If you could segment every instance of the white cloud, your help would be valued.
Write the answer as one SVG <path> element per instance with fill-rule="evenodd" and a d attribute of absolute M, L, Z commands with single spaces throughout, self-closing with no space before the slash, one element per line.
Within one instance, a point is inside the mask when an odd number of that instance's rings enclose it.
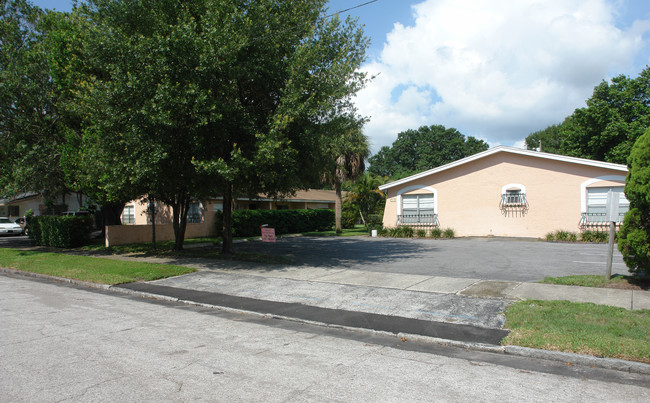
<path fill-rule="evenodd" d="M 361 113 L 372 118 L 365 128 L 375 151 L 382 145 L 390 145 L 399 131 L 424 125 L 439 124 L 459 129 L 463 133 L 488 140 L 490 144 L 520 144 L 521 139 L 532 132 L 561 121 L 590 96 L 594 88 L 612 69 L 628 67 L 645 44 L 642 36 L 649 31 L 649 21 L 638 21 L 627 30 L 618 29 L 615 24 L 616 9 L 604 0 L 550 0 L 542 2 L 531 0 L 428 0 L 413 6 L 414 26 L 403 26 L 397 22 L 389 34 L 379 59 L 364 66 L 364 71 L 378 76 L 358 96 L 357 105 Z"/>

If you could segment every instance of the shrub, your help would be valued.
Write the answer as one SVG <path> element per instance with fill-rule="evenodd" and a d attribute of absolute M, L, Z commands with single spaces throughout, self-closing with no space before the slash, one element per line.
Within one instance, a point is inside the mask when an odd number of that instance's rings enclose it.
<path fill-rule="evenodd" d="M 260 235 L 260 225 L 266 224 L 270 227 L 275 229 L 276 234 L 297 233 L 315 231 L 324 231 L 331 230 L 334 225 L 334 211 L 326 209 L 318 209 L 316 210 L 237 210 L 232 212 L 232 220 L 233 236 L 238 237 L 243 237 L 256 236 Z M 221 232 L 222 220 L 217 218 L 218 232 Z"/>
<path fill-rule="evenodd" d="M 555 233 L 555 239 L 556 241 L 567 242 L 573 242 L 577 241 L 577 234 L 569 231 L 561 230 L 557 230 Z"/>
<path fill-rule="evenodd" d="M 545 237 L 547 241 L 554 241 L 555 239 L 555 233 L 553 232 L 548 232 Z"/>
<path fill-rule="evenodd" d="M 619 232 L 618 247 L 630 272 L 650 276 L 650 128 L 636 140 L 628 159 L 629 172 L 626 179 L 625 194 L 630 203 L 630 210 L 626 213 L 623 224 Z"/>
<path fill-rule="evenodd" d="M 413 227 L 407 226 L 400 226 L 399 229 L 399 236 L 402 237 L 410 238 L 413 237 L 415 232 Z"/>
<path fill-rule="evenodd" d="M 451 228 L 445 228 L 443 232 L 443 236 L 446 238 L 454 238 L 455 234 L 455 231 Z"/>
<path fill-rule="evenodd" d="M 29 237 L 38 245 L 62 248 L 83 246 L 89 243 L 90 235 L 93 225 L 93 219 L 89 216 L 33 216 L 27 218 L 29 227 Z"/>
<path fill-rule="evenodd" d="M 626 213 L 623 224 L 619 232 L 618 245 L 618 250 L 622 253 L 623 258 L 631 273 L 637 274 L 641 274 L 646 276 L 650 275 L 650 228 L 648 225 L 648 220 L 644 220 L 641 212 L 636 208 L 632 208 Z"/>
<path fill-rule="evenodd" d="M 427 236 L 427 231 L 424 229 L 417 229 L 416 232 L 416 236 L 420 238 L 426 238 Z"/>
<path fill-rule="evenodd" d="M 430 229 L 430 236 L 433 238 L 437 239 L 442 238 L 443 234 L 442 230 L 438 227 L 437 227 Z"/>
<path fill-rule="evenodd" d="M 367 229 L 370 231 L 374 229 L 377 230 L 383 228 L 383 215 L 379 214 L 370 214 L 367 219 Z"/>
<path fill-rule="evenodd" d="M 356 225 L 360 218 L 358 209 L 355 206 L 348 202 L 344 202 L 342 208 L 341 224 L 344 229 L 348 229 L 352 228 Z"/>
<path fill-rule="evenodd" d="M 586 230 L 580 235 L 580 239 L 585 242 L 591 242 L 604 243 L 608 242 L 609 238 L 609 232 L 605 231 Z"/>

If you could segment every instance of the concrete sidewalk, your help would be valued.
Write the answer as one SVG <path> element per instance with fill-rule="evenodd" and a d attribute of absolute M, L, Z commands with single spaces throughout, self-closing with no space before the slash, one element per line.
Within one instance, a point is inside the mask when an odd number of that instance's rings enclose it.
<path fill-rule="evenodd" d="M 314 295 L 323 294 L 331 297 L 349 292 L 344 286 L 361 287 L 377 291 L 383 289 L 383 293 L 398 294 L 407 297 L 397 299 L 406 300 L 416 299 L 417 293 L 425 295 L 450 295 L 483 299 L 496 299 L 510 301 L 525 299 L 556 300 L 567 300 L 573 302 L 585 302 L 631 309 L 650 309 L 650 291 L 584 287 L 522 282 L 489 280 L 378 272 L 347 269 L 326 269 L 315 267 L 284 268 L 280 270 L 270 270 L 266 267 L 228 270 L 223 268 L 215 269 L 208 264 L 191 265 L 201 271 L 199 273 L 153 282 L 155 284 L 206 291 L 212 291 L 261 299 L 272 298 L 297 298 L 296 302 L 308 303 L 318 301 L 322 303 L 323 299 Z M 398 307 L 392 307 L 388 313 L 399 311 L 407 305 L 402 304 Z M 357 301 L 362 304 L 381 306 L 374 301 Z M 385 302 L 386 297 L 382 295 L 378 299 Z M 296 295 L 289 296 L 284 290 Z M 366 299 L 369 293 L 362 293 Z"/>

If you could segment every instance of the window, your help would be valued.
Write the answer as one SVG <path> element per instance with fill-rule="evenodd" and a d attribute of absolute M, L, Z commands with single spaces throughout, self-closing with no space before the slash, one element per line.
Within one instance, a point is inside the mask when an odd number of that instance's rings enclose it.
<path fill-rule="evenodd" d="M 190 203 L 190 204 L 187 216 L 187 222 L 190 223 L 201 223 L 202 219 L 202 213 L 201 204 L 198 202 L 192 202 L 194 203 Z"/>
<path fill-rule="evenodd" d="M 526 188 L 524 185 L 516 183 L 512 183 L 506 185 L 502 187 L 501 192 L 501 208 L 514 207 L 526 207 L 527 203 L 526 194 Z"/>
<path fill-rule="evenodd" d="M 19 206 L 8 206 L 9 214 L 9 216 L 14 217 L 16 217 L 20 215 L 19 210 Z"/>
<path fill-rule="evenodd" d="M 507 189 L 505 193 L 502 196 L 502 204 L 505 206 L 515 206 L 522 205 L 526 204 L 526 196 L 524 192 L 520 189 Z"/>
<path fill-rule="evenodd" d="M 629 209 L 629 202 L 626 198 L 624 192 L 623 193 L 624 187 L 619 187 L 587 188 L 587 212 L 583 214 L 583 224 L 603 224 L 607 223 L 607 200 L 609 191 L 618 192 L 619 194 L 619 199 L 618 218 L 615 222 L 621 223 L 625 214 Z"/>
<path fill-rule="evenodd" d="M 135 217 L 134 206 L 125 206 L 123 210 L 121 219 L 123 224 L 135 224 Z"/>
<path fill-rule="evenodd" d="M 418 195 L 402 195 L 402 214 L 399 220 L 398 224 L 424 224 L 435 225 L 436 221 L 435 216 L 434 194 L 422 194 Z"/>

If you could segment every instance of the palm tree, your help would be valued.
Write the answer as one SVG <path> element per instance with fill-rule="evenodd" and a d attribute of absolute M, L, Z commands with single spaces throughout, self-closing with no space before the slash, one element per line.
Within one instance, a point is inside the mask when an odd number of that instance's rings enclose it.
<path fill-rule="evenodd" d="M 322 175 L 322 181 L 334 187 L 336 193 L 335 208 L 335 223 L 336 233 L 342 233 L 341 217 L 342 215 L 342 184 L 348 180 L 354 180 L 362 174 L 365 168 L 365 159 L 369 156 L 370 152 L 367 138 L 361 131 L 362 122 L 352 122 L 348 120 L 346 125 L 342 131 L 342 134 L 331 143 L 329 153 L 331 162 Z"/>
<path fill-rule="evenodd" d="M 358 209 L 361 219 L 368 230 L 368 219 L 371 214 L 376 214 L 384 209 L 385 195 L 378 187 L 387 182 L 387 177 L 375 176 L 368 172 L 362 175 L 353 183 L 348 195 L 348 201 Z"/>

